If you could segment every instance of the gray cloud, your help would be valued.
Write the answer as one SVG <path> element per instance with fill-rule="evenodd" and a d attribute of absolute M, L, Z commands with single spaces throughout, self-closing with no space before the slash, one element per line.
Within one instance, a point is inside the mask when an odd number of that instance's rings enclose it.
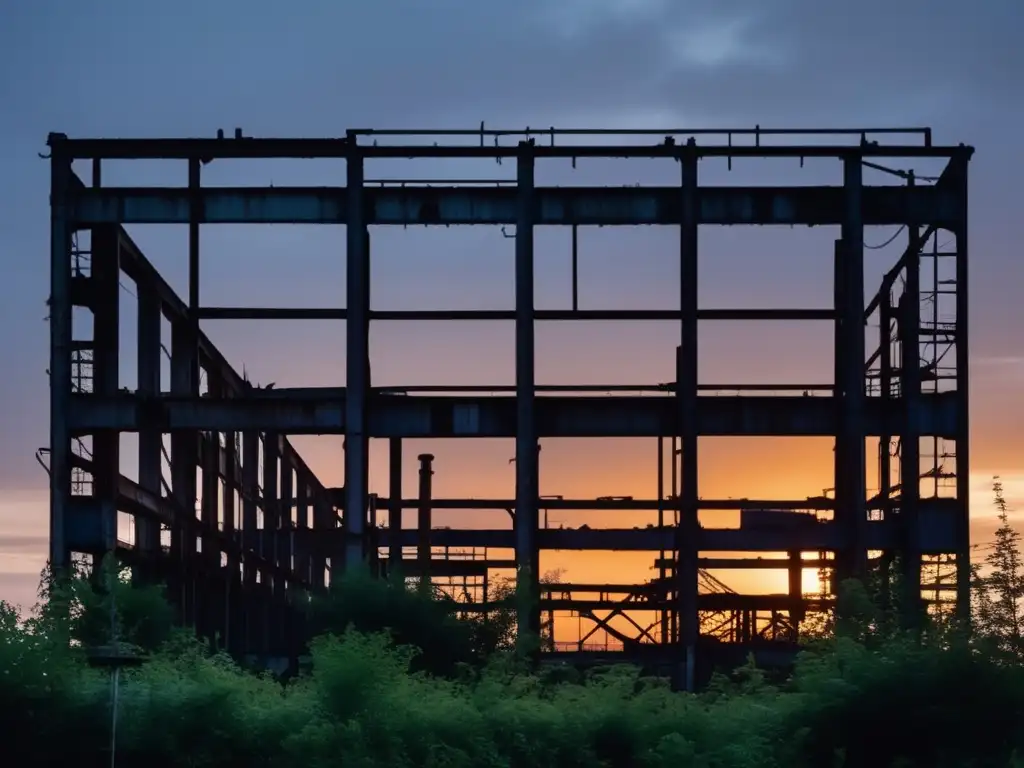
<path fill-rule="evenodd" d="M 48 535 L 33 535 L 7 534 L 0 536 L 0 555 L 29 555 L 45 557 L 48 550 Z"/>
<path fill-rule="evenodd" d="M 46 439 L 46 325 L 40 320 L 47 291 L 47 166 L 35 157 L 48 130 L 81 135 L 212 135 L 216 128 L 241 125 L 252 134 L 340 134 L 346 127 L 380 125 L 568 124 L 802 125 L 868 123 L 936 123 L 943 141 L 969 141 L 983 146 L 975 162 L 974 234 L 977 259 L 971 287 L 985 302 L 975 302 L 974 349 L 979 356 L 1019 355 L 1005 331 L 1024 323 L 1024 310 L 1014 295 L 1024 276 L 1016 251 L 1015 185 L 1024 153 L 1013 131 L 1024 113 L 1016 78 L 1024 69 L 1020 0 L 988 0 L 970 5 L 952 0 L 863 0 L 855 4 L 805 0 L 454 0 L 427 2 L 420 0 L 307 0 L 300 15 L 289 5 L 262 0 L 182 1 L 166 7 L 121 0 L 91 5 L 40 0 L 9 4 L 0 27 L 0 73 L 0 101 L 0 164 L 7 174 L 0 188 L 0 252 L 9 279 L 0 286 L 4 323 L 0 323 L 0 354 L 13 361 L 0 385 L 0 481 L 6 487 L 41 487 L 46 479 L 30 457 Z"/>

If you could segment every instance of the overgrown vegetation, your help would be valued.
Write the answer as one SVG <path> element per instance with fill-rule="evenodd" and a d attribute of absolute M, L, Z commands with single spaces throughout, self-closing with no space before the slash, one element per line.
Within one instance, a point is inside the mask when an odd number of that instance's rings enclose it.
<path fill-rule="evenodd" d="M 0 726 L 7 765 L 111 765 L 112 686 L 110 673 L 87 664 L 87 649 L 116 640 L 148 655 L 145 664 L 118 673 L 115 764 L 122 766 L 441 766 L 483 768 L 543 766 L 930 766 L 1012 766 L 1024 755 L 1024 649 L 1021 607 L 1024 585 L 1018 534 L 1012 530 L 1001 487 L 995 487 L 1002 526 L 985 566 L 975 573 L 975 634 L 969 639 L 954 626 L 932 623 L 920 637 L 904 632 L 866 588 L 846 585 L 844 610 L 831 636 L 809 645 L 788 682 L 771 686 L 757 669 L 747 668 L 698 695 L 672 693 L 662 681 L 641 678 L 632 668 L 599 669 L 584 677 L 557 671 L 530 671 L 510 646 L 508 616 L 484 622 L 456 619 L 441 597 L 381 583 L 349 583 L 336 598 L 313 605 L 311 617 L 321 634 L 312 645 L 312 671 L 286 684 L 245 671 L 171 625 L 171 613 L 158 589 L 135 589 L 111 566 L 97 579 L 46 588 L 38 614 L 20 623 L 10 607 L 0 606 Z"/>

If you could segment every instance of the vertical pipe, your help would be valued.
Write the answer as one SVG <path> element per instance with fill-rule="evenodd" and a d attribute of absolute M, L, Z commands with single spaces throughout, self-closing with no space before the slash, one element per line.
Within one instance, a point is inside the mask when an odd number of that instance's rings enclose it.
<path fill-rule="evenodd" d="M 432 480 L 433 472 L 432 463 L 435 457 L 427 453 L 417 456 L 420 463 L 419 474 L 419 496 L 418 519 L 417 554 L 418 567 L 421 586 L 429 588 L 431 581 L 431 540 L 432 518 Z"/>
<path fill-rule="evenodd" d="M 393 437 L 389 442 L 389 535 L 388 576 L 399 582 L 402 578 L 402 553 L 401 536 L 403 520 L 402 495 L 403 491 L 402 474 L 402 439 Z"/>
<path fill-rule="evenodd" d="M 520 141 L 517 162 L 517 220 L 515 244 L 516 366 L 516 507 L 515 528 L 517 571 L 518 610 L 517 617 L 519 638 L 531 642 L 538 637 L 540 628 L 539 587 L 536 558 L 539 490 L 539 462 L 537 428 L 535 415 L 534 240 L 534 141 Z"/>
<path fill-rule="evenodd" d="M 137 286 L 138 307 L 137 316 L 137 386 L 139 395 L 147 399 L 156 399 L 162 391 L 161 365 L 162 306 L 158 295 L 154 289 L 140 280 Z M 138 473 L 140 487 L 158 497 L 163 495 L 162 486 L 162 436 L 161 427 L 148 418 L 141 424 L 138 440 Z M 135 519 L 136 547 L 145 562 L 143 579 L 154 579 L 156 574 L 150 568 L 156 565 L 161 550 L 161 528 L 157 521 L 140 517 Z"/>
<path fill-rule="evenodd" d="M 680 276 L 681 342 L 677 359 L 677 396 L 680 413 L 681 441 L 680 473 L 681 485 L 679 538 L 680 542 L 678 573 L 680 596 L 680 636 L 685 655 L 685 689 L 692 692 L 695 686 L 696 647 L 699 631 L 699 621 L 697 605 L 698 581 L 698 435 L 697 431 L 698 339 L 698 160 L 694 143 L 691 139 L 681 155 L 682 177 L 682 221 L 680 229 Z"/>
<path fill-rule="evenodd" d="M 345 453 L 344 457 L 345 479 L 345 570 L 359 569 L 364 561 L 365 513 L 367 508 L 368 486 L 367 436 L 365 427 L 369 358 L 369 297 L 367 293 L 369 269 L 369 246 L 364 207 L 364 160 L 356 145 L 355 136 L 349 135 L 351 151 L 347 159 L 347 193 L 348 199 L 346 289 L 347 299 L 346 346 Z M 332 562 L 332 578 L 340 577 L 340 569 Z"/>
<path fill-rule="evenodd" d="M 65 525 L 69 513 L 71 490 L 71 441 L 68 421 L 71 395 L 72 298 L 71 293 L 71 243 L 73 228 L 70 220 L 69 199 L 72 180 L 71 159 L 64 147 L 65 136 L 51 134 L 49 142 L 51 151 L 50 288 L 50 362 L 50 564 L 55 576 L 66 576 L 71 563 Z"/>

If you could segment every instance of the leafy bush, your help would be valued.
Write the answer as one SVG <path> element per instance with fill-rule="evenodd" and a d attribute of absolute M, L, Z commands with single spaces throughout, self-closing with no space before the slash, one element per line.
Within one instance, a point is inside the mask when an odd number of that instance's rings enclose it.
<path fill-rule="evenodd" d="M 716 680 L 699 695 L 674 693 L 660 680 L 643 679 L 633 667 L 611 667 L 582 674 L 564 668 L 529 670 L 513 652 L 497 652 L 481 638 L 482 623 L 455 620 L 445 599 L 380 582 L 348 583 L 310 609 L 321 634 L 311 645 L 312 672 L 286 683 L 242 669 L 224 655 L 210 655 L 205 644 L 169 630 L 168 611 L 157 591 L 132 589 L 113 568 L 102 579 L 47 588 L 48 602 L 36 618 L 20 622 L 12 610 L 0 604 L 0 730 L 11 766 L 109 766 L 114 687 L 109 673 L 89 667 L 83 645 L 118 638 L 150 652 L 144 665 L 118 673 L 116 764 L 123 767 L 202 766 L 491 768 L 752 767 L 1019 766 L 1024 750 L 1024 680 L 1015 597 L 1020 586 L 1018 560 L 1003 554 L 978 586 L 988 604 L 971 642 L 939 625 L 921 637 L 908 634 L 858 586 L 847 584 L 833 637 L 816 639 L 802 655 L 790 680 L 774 686 L 753 666 Z M 1013 536 L 1003 536 L 1004 546 L 1017 546 Z"/>
<path fill-rule="evenodd" d="M 610 667 L 577 677 L 552 671 L 528 673 L 512 657 L 496 654 L 475 675 L 445 678 L 432 673 L 408 639 L 428 637 L 431 621 L 456 632 L 425 597 L 381 590 L 392 616 L 363 606 L 343 615 L 336 602 L 327 617 L 349 627 L 320 637 L 312 645 L 312 673 L 286 684 L 242 670 L 224 655 L 210 655 L 202 643 L 174 638 L 155 651 L 140 668 L 121 671 L 118 692 L 117 764 L 123 766 L 467 766 L 647 766 L 766 766 L 1009 765 L 1015 751 L 1024 749 L 1024 671 L 961 643 L 947 649 L 924 646 L 899 636 L 868 644 L 862 634 L 822 641 L 802 656 L 793 678 L 782 687 L 769 686 L 755 669 L 746 669 L 699 695 L 672 693 L 661 681 L 643 679 L 631 667 Z M 19 624 L 9 608 L 0 613 L 0 692 L 7 746 L 22 765 L 108 764 L 112 689 L 106 672 L 90 669 L 81 650 L 67 645 L 59 620 L 51 617 Z M 392 633 L 368 628 L 401 617 L 405 625 Z"/>

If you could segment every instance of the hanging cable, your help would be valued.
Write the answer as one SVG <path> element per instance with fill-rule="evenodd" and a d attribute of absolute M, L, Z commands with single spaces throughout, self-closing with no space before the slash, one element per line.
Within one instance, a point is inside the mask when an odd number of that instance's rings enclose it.
<path fill-rule="evenodd" d="M 870 250 L 879 250 L 884 248 L 893 243 L 900 234 L 906 229 L 906 225 L 901 225 L 893 234 L 893 235 L 883 242 L 877 245 L 870 245 L 866 243 L 864 244 L 864 248 Z"/>

